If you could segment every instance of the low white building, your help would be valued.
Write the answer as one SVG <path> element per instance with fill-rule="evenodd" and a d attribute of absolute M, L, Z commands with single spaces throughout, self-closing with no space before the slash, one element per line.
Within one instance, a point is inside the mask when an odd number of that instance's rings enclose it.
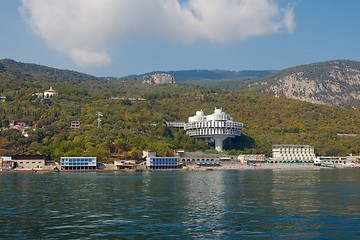
<path fill-rule="evenodd" d="M 276 163 L 290 163 L 294 162 L 307 163 L 313 163 L 316 157 L 314 152 L 314 148 L 313 148 L 309 145 L 274 145 L 272 151 L 272 157 L 271 162 Z"/>
<path fill-rule="evenodd" d="M 242 163 L 247 163 L 251 162 L 255 163 L 256 162 L 261 163 L 265 162 L 266 158 L 265 155 L 261 154 L 259 155 L 240 155 L 238 156 L 238 160 Z"/>
<path fill-rule="evenodd" d="M 114 161 L 114 166 L 115 164 L 116 169 L 120 170 L 121 169 L 135 169 L 136 167 L 136 161 L 134 160 L 116 160 L 118 161 Z"/>
<path fill-rule="evenodd" d="M 144 151 L 143 152 L 143 157 L 147 159 L 146 160 L 145 162 L 148 169 L 175 169 L 180 167 L 179 161 L 177 157 L 157 157 L 155 151 L 151 151 L 148 150 Z"/>
<path fill-rule="evenodd" d="M 346 156 L 348 157 L 342 156 L 344 157 L 330 156 L 318 156 L 320 157 L 316 157 L 314 161 L 314 165 L 322 166 L 331 165 L 350 165 L 355 163 L 355 162 L 352 158 L 352 156 Z"/>

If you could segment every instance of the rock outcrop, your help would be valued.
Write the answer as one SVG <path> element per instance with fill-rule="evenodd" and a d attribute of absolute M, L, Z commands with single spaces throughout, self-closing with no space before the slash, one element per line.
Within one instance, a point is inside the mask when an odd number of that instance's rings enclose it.
<path fill-rule="evenodd" d="M 360 62 L 339 60 L 337 61 L 333 61 L 300 66 L 282 71 L 266 80 L 266 84 L 262 88 L 263 92 L 272 94 L 276 96 L 281 96 L 305 101 L 314 103 L 327 105 L 346 106 L 360 105 Z"/>
<path fill-rule="evenodd" d="M 147 84 L 168 84 L 175 83 L 175 79 L 172 75 L 165 73 L 154 73 L 156 74 L 148 75 L 143 76 L 143 80 L 142 83 Z"/>

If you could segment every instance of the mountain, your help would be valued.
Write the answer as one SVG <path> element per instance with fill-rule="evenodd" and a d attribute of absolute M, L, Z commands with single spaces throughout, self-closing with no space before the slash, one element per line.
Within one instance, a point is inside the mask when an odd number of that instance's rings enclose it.
<path fill-rule="evenodd" d="M 238 91 L 240 84 L 259 82 L 251 87 L 263 86 L 259 90 L 264 91 L 272 85 L 275 86 L 281 75 L 276 73 L 261 80 L 257 78 L 238 80 L 220 78 L 209 82 L 218 83 L 219 88 L 209 88 L 205 85 L 181 84 L 142 84 L 143 78 L 133 79 L 101 78 L 66 70 L 61 70 L 33 64 L 25 64 L 6 59 L 0 61 L 0 154 L 17 153 L 26 154 L 45 153 L 58 160 L 62 156 L 94 156 L 103 161 L 112 161 L 116 156 L 125 159 L 141 159 L 143 149 L 152 149 L 158 152 L 160 156 L 171 156 L 175 149 L 195 150 L 208 149 L 207 143 L 190 137 L 183 130 L 168 128 L 163 121 L 184 121 L 201 109 L 205 112 L 212 112 L 215 107 L 221 107 L 237 121 L 243 122 L 245 126 L 242 136 L 229 142 L 229 147 L 234 153 L 263 154 L 271 155 L 271 145 L 276 144 L 308 144 L 314 147 L 319 155 L 337 156 L 360 153 L 360 111 L 355 109 L 321 105 L 287 98 L 277 98 L 267 94 L 260 94 L 253 91 Z M 59 93 L 55 97 L 44 101 L 39 93 L 44 93 L 50 86 Z M 10 127 L 12 123 L 20 123 L 25 133 Z M 80 122 L 79 128 L 72 128 L 72 121 Z M 281 73 L 285 77 L 299 67 Z M 229 84 L 227 90 L 221 90 L 224 83 Z M 101 113 L 101 127 L 99 127 L 98 114 Z M 348 67 L 348 72 L 353 72 L 354 67 Z M 130 101 L 136 98 L 142 101 Z M 317 68 L 314 74 L 318 75 Z"/>
<path fill-rule="evenodd" d="M 360 106 L 360 62 L 345 60 L 334 60 L 332 61 L 303 65 L 283 70 L 276 73 L 270 76 L 254 82 L 248 85 L 248 87 L 257 89 L 264 93 L 266 93 L 281 97 L 296 99 L 313 103 L 334 106 Z"/>
<path fill-rule="evenodd" d="M 253 90 L 279 97 L 285 97 L 323 105 L 354 107 L 360 106 L 360 62 L 345 60 L 336 60 L 325 62 L 298 66 L 279 71 L 266 70 L 262 71 L 255 71 L 251 70 L 243 71 L 205 70 L 159 71 L 119 78 L 100 78 L 74 71 L 64 70 L 33 64 L 21 63 L 8 59 L 4 59 L 0 61 L 0 77 L 2 92 L 6 91 L 11 85 L 13 89 L 23 86 L 25 82 L 49 86 L 54 84 L 63 84 L 79 86 L 88 91 L 93 90 L 97 91 L 102 88 L 105 92 L 110 87 L 114 89 L 120 89 L 124 82 L 168 83 L 168 82 L 180 84 L 185 83 L 190 84 L 194 84 L 214 90 L 228 90 L 232 91 L 243 90 Z M 14 85 L 14 81 L 18 83 Z"/>
<path fill-rule="evenodd" d="M 45 83 L 49 84 L 54 83 L 63 83 L 73 85 L 84 85 L 91 81 L 104 81 L 106 78 L 99 78 L 86 74 L 74 71 L 66 70 L 59 69 L 30 63 L 23 63 L 19 62 L 9 59 L 0 59 L 0 79 L 2 84 L 9 83 L 13 81 L 18 81 L 20 80 L 32 83 Z"/>
<path fill-rule="evenodd" d="M 175 83 L 194 83 L 198 84 L 201 83 L 206 83 L 214 81 L 220 81 L 239 80 L 256 78 L 268 76 L 276 71 L 272 70 L 249 70 L 237 71 L 215 70 L 180 70 L 178 71 L 155 71 L 142 74 L 138 75 L 130 75 L 121 79 L 140 79 L 144 77 L 149 76 L 156 74 L 168 74 L 174 77 Z"/>

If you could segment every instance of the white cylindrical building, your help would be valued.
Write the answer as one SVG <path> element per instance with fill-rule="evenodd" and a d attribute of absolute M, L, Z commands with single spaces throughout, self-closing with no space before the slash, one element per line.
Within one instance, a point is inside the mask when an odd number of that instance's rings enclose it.
<path fill-rule="evenodd" d="M 215 108 L 215 110 L 213 114 L 205 116 L 202 110 L 196 112 L 196 116 L 189 117 L 189 122 L 184 124 L 184 129 L 189 136 L 205 140 L 207 142 L 215 142 L 215 148 L 218 152 L 223 150 L 223 141 L 230 137 L 240 136 L 243 128 L 243 123 L 238 122 L 234 122 L 231 116 L 227 114 L 220 109 Z"/>

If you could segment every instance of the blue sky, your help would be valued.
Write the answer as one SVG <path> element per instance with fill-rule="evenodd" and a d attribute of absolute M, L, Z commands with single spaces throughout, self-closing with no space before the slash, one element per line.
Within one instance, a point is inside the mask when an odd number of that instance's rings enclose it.
<path fill-rule="evenodd" d="M 139 74 L 151 71 L 200 69 L 249 70 L 278 70 L 298 65 L 337 59 L 360 60 L 360 29 L 358 25 L 360 21 L 360 1 L 354 0 L 244 0 L 234 4 L 227 0 L 194 0 L 182 1 L 178 5 L 176 0 L 100 0 L 0 0 L 0 25 L 2 32 L 0 39 L 0 59 L 8 58 L 23 62 L 34 63 L 58 68 L 78 71 L 98 76 L 123 76 L 131 74 Z"/>

